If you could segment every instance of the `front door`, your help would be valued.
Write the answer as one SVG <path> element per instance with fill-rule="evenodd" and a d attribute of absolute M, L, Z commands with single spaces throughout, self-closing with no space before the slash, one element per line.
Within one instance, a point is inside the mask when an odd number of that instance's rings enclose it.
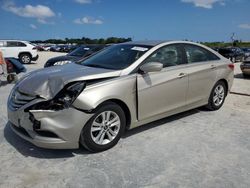
<path fill-rule="evenodd" d="M 185 106 L 186 95 L 188 87 L 188 76 L 185 72 L 186 65 L 182 63 L 184 62 L 181 47 L 178 45 L 167 45 L 157 50 L 144 61 L 144 63 L 154 62 L 158 62 L 162 63 L 164 67 L 161 71 L 157 72 L 153 72 L 142 74 L 138 73 L 137 80 L 138 104 L 138 116 L 139 120 L 143 120 L 181 107 Z"/>

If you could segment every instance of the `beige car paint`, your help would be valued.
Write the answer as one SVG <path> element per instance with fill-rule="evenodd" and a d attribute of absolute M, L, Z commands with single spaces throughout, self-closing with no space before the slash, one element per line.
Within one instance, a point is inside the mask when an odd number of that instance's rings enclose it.
<path fill-rule="evenodd" d="M 48 139 L 39 137 L 32 131 L 30 123 L 27 117 L 27 113 L 22 110 L 13 111 L 10 107 L 8 108 L 9 120 L 16 125 L 20 122 L 17 121 L 17 114 L 24 117 L 23 122 L 24 123 L 32 138 L 28 138 L 21 134 L 22 137 L 40 147 L 57 148 L 77 148 L 80 135 L 82 129 L 86 123 L 93 115 L 94 110 L 107 101 L 111 100 L 123 104 L 128 110 L 128 128 L 133 128 L 149 122 L 207 104 L 210 93 L 212 88 L 218 80 L 223 80 L 227 81 L 228 89 L 232 88 L 233 72 L 227 65 L 231 62 L 205 46 L 194 43 L 183 41 L 172 41 L 159 44 L 152 48 L 129 67 L 119 72 L 120 76 L 117 76 L 118 70 L 114 75 L 112 72 L 108 73 L 109 78 L 101 77 L 101 81 L 87 85 L 83 92 L 77 98 L 73 104 L 74 108 L 70 108 L 59 111 L 54 111 L 36 110 L 30 111 L 37 120 L 41 121 L 42 129 L 51 131 L 59 136 L 59 140 Z M 160 71 L 156 72 L 143 73 L 133 72 L 146 58 L 156 50 L 166 45 L 179 43 L 192 44 L 200 46 L 219 56 L 221 60 L 181 65 L 164 68 Z M 95 79 L 95 75 L 88 75 L 88 80 Z M 73 81 L 82 79 L 74 78 Z"/>

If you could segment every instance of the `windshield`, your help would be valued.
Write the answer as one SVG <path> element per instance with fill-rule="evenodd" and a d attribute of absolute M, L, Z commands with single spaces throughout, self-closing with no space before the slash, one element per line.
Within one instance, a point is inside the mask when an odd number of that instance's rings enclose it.
<path fill-rule="evenodd" d="M 72 56 L 83 57 L 90 49 L 90 48 L 85 46 L 81 46 L 77 48 L 68 54 L 68 56 Z"/>
<path fill-rule="evenodd" d="M 85 66 L 96 67 L 108 69 L 119 70 L 124 69 L 131 65 L 132 64 L 151 48 L 151 46 L 141 45 L 121 44 L 119 45 L 114 45 L 99 53 L 79 63 Z"/>

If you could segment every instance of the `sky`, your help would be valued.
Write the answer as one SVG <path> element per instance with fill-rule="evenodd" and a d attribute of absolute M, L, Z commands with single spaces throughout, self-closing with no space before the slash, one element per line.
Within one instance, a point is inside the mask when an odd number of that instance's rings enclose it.
<path fill-rule="evenodd" d="M 0 39 L 42 40 L 53 38 L 58 39 L 87 37 L 92 38 L 123 37 L 130 37 L 134 40 L 189 40 L 206 42 L 219 41 L 230 41 L 233 33 L 235 33 L 234 38 L 238 40 L 250 41 L 250 0 L 42 0 L 0 0 Z"/>

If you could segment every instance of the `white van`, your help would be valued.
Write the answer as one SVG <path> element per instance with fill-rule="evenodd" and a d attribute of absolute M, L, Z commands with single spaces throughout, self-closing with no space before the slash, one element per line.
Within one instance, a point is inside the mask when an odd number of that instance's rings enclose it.
<path fill-rule="evenodd" d="M 2 52 L 4 57 L 7 58 L 16 58 L 20 60 L 23 64 L 30 63 L 31 61 L 35 61 L 38 59 L 38 55 L 37 50 L 35 46 L 29 42 L 25 41 L 13 40 L 0 40 L 0 49 Z"/>

